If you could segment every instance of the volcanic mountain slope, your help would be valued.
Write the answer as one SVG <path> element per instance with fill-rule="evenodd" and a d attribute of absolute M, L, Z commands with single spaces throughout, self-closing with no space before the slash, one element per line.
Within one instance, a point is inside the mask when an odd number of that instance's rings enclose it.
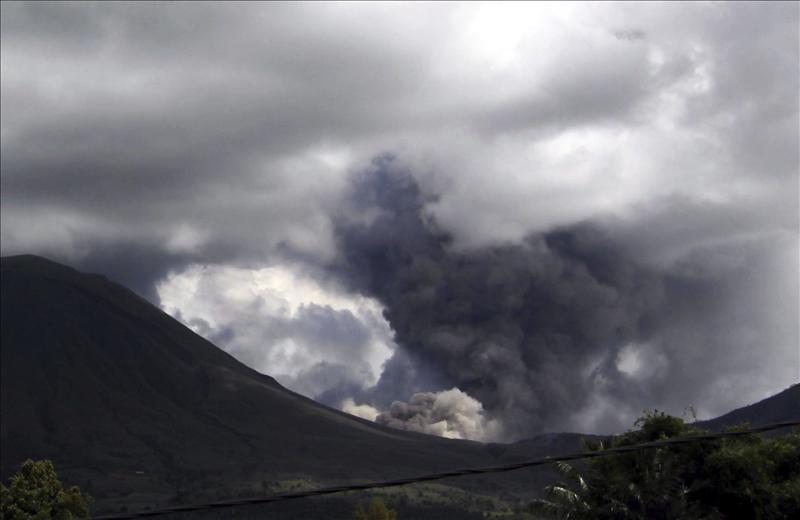
<path fill-rule="evenodd" d="M 578 450 L 581 434 L 547 434 L 506 446 L 453 440 L 394 430 L 333 410 L 283 388 L 274 379 L 248 368 L 126 288 L 97 275 L 89 275 L 36 256 L 2 258 L 0 418 L 0 469 L 5 480 L 25 458 L 52 458 L 65 483 L 80 485 L 98 499 L 98 512 L 125 507 L 135 509 L 173 503 L 267 493 L 293 486 L 391 478 L 469 466 L 491 465 Z M 502 494 L 521 490 L 523 494 L 536 493 L 553 475 L 543 468 L 482 477 L 465 478 L 452 482 L 474 492 Z M 771 398 L 718 419 L 763 423 L 800 417 L 800 385 Z M 712 420 L 705 427 L 721 426 Z"/>
<path fill-rule="evenodd" d="M 698 422 L 697 426 L 716 431 L 721 430 L 726 427 L 739 425 L 743 423 L 748 423 L 752 425 L 758 425 L 793 420 L 800 420 L 800 382 L 777 394 L 758 402 L 732 411 L 714 419 Z"/>
<path fill-rule="evenodd" d="M 26 458 L 51 458 L 66 481 L 86 486 L 101 499 L 154 503 L 173 501 L 190 488 L 215 487 L 224 495 L 236 483 L 269 482 L 310 477 L 316 482 L 338 482 L 356 478 L 384 478 L 496 461 L 483 444 L 466 441 L 454 441 L 390 429 L 326 407 L 283 388 L 273 379 L 250 369 L 130 291 L 97 275 L 87 275 L 36 256 L 2 258 L 2 472 L 4 479 Z M 227 490 L 219 488 L 217 480 L 226 482 Z"/>

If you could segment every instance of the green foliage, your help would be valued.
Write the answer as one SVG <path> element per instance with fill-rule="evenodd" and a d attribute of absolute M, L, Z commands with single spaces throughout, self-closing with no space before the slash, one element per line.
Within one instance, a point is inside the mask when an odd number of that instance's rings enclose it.
<path fill-rule="evenodd" d="M 588 463 L 583 477 L 568 465 L 561 465 L 564 481 L 545 488 L 545 499 L 535 501 L 531 506 L 531 511 L 544 518 L 616 520 L 631 519 L 664 520 L 695 519 L 719 519 L 744 520 L 800 518 L 800 433 L 765 439 L 758 435 L 749 435 L 646 450 L 591 459 Z M 647 413 L 635 423 L 640 428 L 614 438 L 608 443 L 597 443 L 586 447 L 593 451 L 696 434 L 702 431 L 684 423 L 682 419 L 655 411 Z"/>
<path fill-rule="evenodd" d="M 356 520 L 396 520 L 396 512 L 388 508 L 380 498 L 375 497 L 371 500 L 366 509 L 364 508 L 363 504 L 359 503 L 355 511 L 354 518 Z"/>
<path fill-rule="evenodd" d="M 11 477 L 8 487 L 0 483 L 0 516 L 5 520 L 69 520 L 89 517 L 89 509 L 92 499 L 87 495 L 82 494 L 77 486 L 64 490 L 51 461 L 47 460 L 36 461 L 28 460 L 22 464 L 18 473 Z"/>
<path fill-rule="evenodd" d="M 584 479 L 574 467 L 564 462 L 556 462 L 557 467 L 565 479 L 554 485 L 546 487 L 544 491 L 545 499 L 534 500 L 530 508 L 532 512 L 544 517 L 567 520 L 578 520 L 591 518 L 591 507 L 584 499 L 589 490 L 588 485 Z"/>

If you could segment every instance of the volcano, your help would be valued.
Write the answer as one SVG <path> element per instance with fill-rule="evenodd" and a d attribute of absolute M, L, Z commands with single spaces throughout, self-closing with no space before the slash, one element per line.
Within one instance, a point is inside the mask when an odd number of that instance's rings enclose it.
<path fill-rule="evenodd" d="M 253 492 L 253 482 L 265 489 L 279 482 L 343 482 L 358 478 L 387 478 L 487 462 L 493 458 L 481 443 L 449 440 L 391 429 L 324 406 L 282 387 L 272 377 L 253 371 L 131 291 L 98 275 L 85 274 L 37 256 L 17 256 L 2 258 L 2 477 L 8 477 L 26 458 L 53 460 L 64 480 L 81 485 L 100 498 L 99 506 L 127 501 L 142 505 L 172 502 L 203 490 L 215 489 L 218 494 Z"/>
<path fill-rule="evenodd" d="M 357 480 L 381 480 L 469 466 L 488 465 L 578 450 L 580 434 L 550 434 L 509 445 L 488 444 L 440 438 L 388 428 L 332 409 L 283 388 L 275 379 L 250 369 L 128 289 L 99 275 L 81 273 L 71 268 L 34 255 L 2 258 L 1 463 L 2 478 L 7 478 L 26 459 L 52 459 L 64 482 L 77 485 L 97 498 L 97 512 L 132 509 L 275 492 Z M 549 479 L 546 469 L 521 471 L 494 477 L 468 477 L 453 484 L 467 489 L 498 493 L 520 489 L 534 492 Z M 779 396 L 779 405 L 750 408 L 746 418 L 757 423 L 757 410 L 768 410 L 770 421 L 800 417 L 799 386 Z"/>

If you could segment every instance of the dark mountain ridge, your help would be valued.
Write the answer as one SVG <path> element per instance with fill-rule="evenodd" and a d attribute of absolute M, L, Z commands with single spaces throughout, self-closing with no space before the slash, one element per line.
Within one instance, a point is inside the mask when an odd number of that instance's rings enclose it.
<path fill-rule="evenodd" d="M 789 420 L 800 419 L 800 383 L 796 383 L 788 388 L 759 402 L 739 408 L 716 418 L 697 422 L 696 425 L 702 428 L 717 431 L 721 430 L 727 427 L 736 426 L 746 423 L 753 425 L 776 423 Z"/>
<path fill-rule="evenodd" d="M 280 491 L 289 486 L 318 485 L 368 479 L 385 479 L 469 466 L 491 465 L 577 450 L 581 434 L 549 434 L 508 445 L 452 440 L 395 430 L 336 411 L 285 389 L 272 378 L 247 367 L 131 291 L 98 275 L 88 275 L 37 256 L 19 256 L 2 258 L 1 330 L 0 471 L 5 479 L 27 458 L 52 458 L 65 482 L 79 484 L 97 498 L 99 512 L 124 506 L 133 509 L 173 503 Z M 468 490 L 533 494 L 549 479 L 548 469 L 519 471 L 491 477 L 470 477 L 451 482 Z M 762 408 L 769 421 L 799 417 L 798 385 L 777 396 L 779 404 L 748 407 L 750 420 L 755 423 Z"/>
<path fill-rule="evenodd" d="M 192 482 L 217 475 L 231 483 L 311 477 L 320 482 L 379 477 L 384 478 L 463 465 L 465 460 L 485 462 L 492 458 L 480 443 L 454 441 L 390 429 L 334 410 L 285 389 L 272 378 L 248 368 L 132 292 L 97 275 L 86 275 L 42 258 L 25 256 L 2 258 L 2 475 L 7 476 L 26 458 L 52 458 L 66 479 L 82 484 L 88 481 L 100 498 L 146 492 L 153 503 L 169 500 Z"/>

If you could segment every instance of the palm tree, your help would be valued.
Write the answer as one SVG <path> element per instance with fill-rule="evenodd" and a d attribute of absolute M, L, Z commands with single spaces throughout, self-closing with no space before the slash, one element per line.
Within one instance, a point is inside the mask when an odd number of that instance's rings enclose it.
<path fill-rule="evenodd" d="M 586 498 L 589 491 L 588 485 L 577 469 L 567 463 L 559 461 L 555 463 L 558 469 L 562 474 L 563 480 L 544 489 L 545 499 L 535 499 L 530 505 L 530 511 L 545 518 L 560 520 L 582 520 L 591 518 L 591 508 Z"/>
<path fill-rule="evenodd" d="M 544 489 L 545 499 L 535 499 L 530 506 L 531 512 L 544 518 L 558 520 L 715 520 L 720 517 L 713 512 L 706 511 L 689 500 L 690 490 L 678 475 L 675 461 L 660 449 L 632 455 L 638 459 L 635 465 L 622 472 L 621 466 L 608 464 L 594 465 L 591 472 L 593 477 L 587 480 L 577 469 L 564 462 L 555 462 L 562 475 L 561 481 Z M 595 450 L 605 449 L 604 443 L 600 442 L 592 447 L 586 447 Z"/>

